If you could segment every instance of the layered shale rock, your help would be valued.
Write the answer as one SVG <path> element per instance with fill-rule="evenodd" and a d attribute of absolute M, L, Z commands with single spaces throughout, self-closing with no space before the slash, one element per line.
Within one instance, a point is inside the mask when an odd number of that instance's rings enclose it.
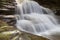
<path fill-rule="evenodd" d="M 9 15 L 14 14 L 15 9 L 13 8 L 15 8 L 14 5 L 15 7 L 14 0 L 0 0 L 0 16 L 1 14 L 5 15 Z"/>

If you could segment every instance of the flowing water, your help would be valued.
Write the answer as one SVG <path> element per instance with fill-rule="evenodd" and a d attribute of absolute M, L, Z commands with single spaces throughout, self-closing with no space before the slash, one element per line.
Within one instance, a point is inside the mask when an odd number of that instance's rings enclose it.
<path fill-rule="evenodd" d="M 60 28 L 59 29 L 58 25 L 55 19 L 53 19 L 55 18 L 48 14 L 52 14 L 53 16 L 53 13 L 50 9 L 46 8 L 45 8 L 41 6 L 36 2 L 32 1 L 25 1 L 21 3 L 20 3 L 16 0 L 17 4 L 17 10 L 16 8 L 17 12 L 17 16 L 18 14 L 17 20 L 17 24 L 16 25 L 19 30 L 25 32 L 29 33 L 40 36 L 43 36 L 53 40 L 58 40 L 53 38 L 54 37 L 54 33 L 59 33 L 60 31 L 59 32 Z"/>

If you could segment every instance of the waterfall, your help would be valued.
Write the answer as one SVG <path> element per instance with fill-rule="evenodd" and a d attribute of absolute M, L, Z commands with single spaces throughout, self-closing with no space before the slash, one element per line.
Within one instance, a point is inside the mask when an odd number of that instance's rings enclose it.
<path fill-rule="evenodd" d="M 50 13 L 53 14 L 53 12 L 47 8 L 43 7 L 36 2 L 34 1 L 25 1 L 21 3 L 20 4 L 17 0 L 16 3 L 17 3 L 17 7 L 16 11 L 17 9 L 17 14 L 20 16 L 17 17 L 17 21 L 16 25 L 19 30 L 25 32 L 30 33 L 35 35 L 42 36 L 40 35 L 47 37 L 51 39 L 51 37 L 55 37 L 50 35 L 54 34 L 54 32 L 58 32 L 56 31 L 60 32 L 60 31 L 57 31 L 60 29 L 60 27 L 56 26 L 58 25 L 56 21 L 53 16 L 49 15 Z M 53 38 L 52 38 L 53 40 L 55 39 Z M 19 21 L 18 19 L 19 17 Z"/>

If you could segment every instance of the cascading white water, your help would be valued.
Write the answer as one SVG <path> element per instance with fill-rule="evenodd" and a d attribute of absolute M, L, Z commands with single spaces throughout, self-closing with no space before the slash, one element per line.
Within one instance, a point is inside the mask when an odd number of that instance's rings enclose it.
<path fill-rule="evenodd" d="M 54 31 L 57 32 L 57 31 L 60 32 L 60 31 L 58 31 L 59 30 L 59 27 L 57 27 L 57 23 L 56 20 L 51 15 L 48 15 L 49 13 L 54 13 L 46 8 L 45 8 L 41 6 L 37 2 L 34 2 L 34 1 L 25 1 L 23 3 L 20 4 L 18 1 L 16 1 L 17 2 L 17 12 L 19 16 L 19 21 L 17 17 L 17 22 L 16 25 L 17 27 L 20 31 L 24 31 L 24 32 L 31 33 L 32 34 L 41 36 L 41 35 L 47 37 L 51 38 L 51 37 L 55 37 L 50 35 L 52 35 L 52 33 L 55 34 L 53 33 Z M 55 40 L 52 38 L 52 40 Z M 55 29 L 57 29 L 55 30 Z M 58 30 L 56 31 L 56 30 Z M 47 14 L 46 14 L 47 13 Z"/>

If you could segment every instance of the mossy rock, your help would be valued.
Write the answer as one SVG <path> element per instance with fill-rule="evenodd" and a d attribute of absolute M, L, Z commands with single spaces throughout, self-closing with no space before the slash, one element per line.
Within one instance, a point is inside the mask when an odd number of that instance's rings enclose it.
<path fill-rule="evenodd" d="M 39 36 L 27 33 L 23 32 L 20 36 L 23 40 L 25 39 L 26 40 L 49 40 L 49 39 L 42 36 Z"/>
<path fill-rule="evenodd" d="M 12 31 L 16 29 L 12 26 L 10 26 L 5 22 L 0 20 L 0 32 L 8 31 Z"/>
<path fill-rule="evenodd" d="M 6 40 L 17 39 L 19 34 L 17 33 L 19 32 L 15 32 L 18 30 L 13 30 L 15 31 L 9 31 L 0 33 L 0 40 Z"/>
<path fill-rule="evenodd" d="M 5 22 L 1 20 L 0 21 L 0 27 L 4 26 L 8 26 L 9 25 Z"/>
<path fill-rule="evenodd" d="M 10 36 L 5 34 L 1 34 L 0 32 L 0 40 L 9 40 L 10 38 Z"/>

